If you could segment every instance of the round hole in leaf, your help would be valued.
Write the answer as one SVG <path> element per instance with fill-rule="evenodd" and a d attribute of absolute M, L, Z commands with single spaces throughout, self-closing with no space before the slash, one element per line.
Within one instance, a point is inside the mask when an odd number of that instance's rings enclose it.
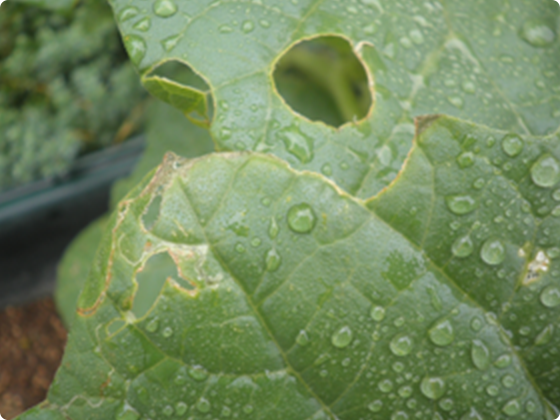
<path fill-rule="evenodd" d="M 291 47 L 276 63 L 273 74 L 274 83 L 278 92 L 290 108 L 298 114 L 312 121 L 320 121 L 337 128 L 349 122 L 355 122 L 365 118 L 369 113 L 373 103 L 373 98 L 367 71 L 347 40 L 338 36 L 322 36 L 300 42 Z"/>

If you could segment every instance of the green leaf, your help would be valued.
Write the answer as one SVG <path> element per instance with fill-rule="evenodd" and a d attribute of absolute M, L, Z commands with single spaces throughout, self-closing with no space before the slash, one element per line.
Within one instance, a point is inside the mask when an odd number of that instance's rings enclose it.
<path fill-rule="evenodd" d="M 190 161 L 168 154 L 161 166 L 125 197 L 112 216 L 84 290 L 63 363 L 43 407 L 71 419 L 207 418 L 351 420 L 364 419 L 555 419 L 560 403 L 560 365 L 557 350 L 560 343 L 559 210 L 560 137 L 516 136 L 445 117 L 419 119 L 417 141 L 399 178 L 379 196 L 365 202 L 349 195 L 320 174 L 296 171 L 274 156 L 249 153 L 216 154 Z"/>
<path fill-rule="evenodd" d="M 447 114 L 518 134 L 546 135 L 558 131 L 560 111 L 560 40 L 557 35 L 560 10 L 553 0 L 493 0 L 475 3 L 461 0 L 422 2 L 410 0 L 364 0 L 357 2 L 330 0 L 211 2 L 204 0 L 160 0 L 149 3 L 139 0 L 111 0 L 129 53 L 145 80 L 160 64 L 175 60 L 188 65 L 207 82 L 216 105 L 211 131 L 219 150 L 251 150 L 275 154 L 299 169 L 308 169 L 326 174 L 346 191 L 361 198 L 369 198 L 384 188 L 395 178 L 410 148 L 414 132 L 413 117 L 426 114 Z M 368 71 L 375 94 L 373 110 L 363 121 L 347 124 L 338 129 L 302 118 L 291 110 L 277 92 L 277 87 L 290 98 L 301 101 L 298 111 L 306 110 L 310 101 L 325 107 L 326 121 L 337 122 L 328 103 L 321 100 L 321 94 L 310 88 L 306 97 L 300 99 L 293 90 L 301 80 L 280 79 L 275 87 L 272 76 L 277 61 L 294 44 L 323 34 L 333 34 L 348 40 Z M 315 80 L 328 78 L 335 69 L 327 64 L 322 70 L 311 70 Z M 189 85 L 182 88 L 173 85 L 173 90 L 189 92 Z M 158 87 L 159 98 L 165 89 Z"/>

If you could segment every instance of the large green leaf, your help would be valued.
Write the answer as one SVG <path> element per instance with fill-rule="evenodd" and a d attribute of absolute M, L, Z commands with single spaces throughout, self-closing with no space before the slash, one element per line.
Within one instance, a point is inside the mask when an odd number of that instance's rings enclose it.
<path fill-rule="evenodd" d="M 560 10 L 554 0 L 454 0 L 421 2 L 412 0 L 284 0 L 225 1 L 205 0 L 111 0 L 130 56 L 140 70 L 146 86 L 162 98 L 171 92 L 176 95 L 168 98 L 186 112 L 194 110 L 177 99 L 184 95 L 186 103 L 200 91 L 160 78 L 153 80 L 153 70 L 170 59 L 187 64 L 205 79 L 217 104 L 211 130 L 220 150 L 251 150 L 274 153 L 296 168 L 323 172 L 346 191 L 363 198 L 372 197 L 395 178 L 410 147 L 413 136 L 413 117 L 425 114 L 443 113 L 519 134 L 543 135 L 558 131 L 560 116 L 560 40 L 557 35 Z M 349 40 L 369 71 L 375 96 L 373 112 L 364 121 L 347 125 L 339 130 L 303 119 L 292 112 L 277 93 L 271 76 L 276 62 L 283 53 L 298 41 L 325 34 L 339 35 Z"/>
<path fill-rule="evenodd" d="M 443 116 L 419 120 L 417 141 L 399 178 L 379 196 L 366 202 L 350 196 L 320 174 L 296 171 L 274 156 L 247 153 L 218 154 L 188 161 L 169 154 L 157 171 L 149 175 L 120 204 L 112 216 L 81 298 L 63 363 L 45 403 L 21 419 L 200 419 L 235 418 L 260 420 L 289 419 L 387 420 L 428 419 L 451 420 L 554 419 L 560 402 L 560 321 L 560 239 L 560 138 L 515 137 Z"/>

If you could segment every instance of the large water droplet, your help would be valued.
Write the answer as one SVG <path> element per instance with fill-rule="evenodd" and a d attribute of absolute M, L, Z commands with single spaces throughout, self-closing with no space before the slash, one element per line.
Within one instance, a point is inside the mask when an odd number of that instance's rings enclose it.
<path fill-rule="evenodd" d="M 507 354 L 503 354 L 505 355 L 501 355 L 494 363 L 494 367 L 495 366 L 498 368 L 502 369 L 510 365 L 512 361 L 511 356 Z"/>
<path fill-rule="evenodd" d="M 266 269 L 267 271 L 272 272 L 277 271 L 281 263 L 281 258 L 276 249 L 273 248 L 268 251 L 265 261 Z"/>
<path fill-rule="evenodd" d="M 511 400 L 504 405 L 502 409 L 503 412 L 507 415 L 511 417 L 515 416 L 520 413 L 521 409 L 521 405 L 518 400 L 514 399 L 515 400 Z"/>
<path fill-rule="evenodd" d="M 482 416 L 480 415 L 474 407 L 471 407 L 470 411 L 469 411 L 462 416 L 460 420 L 483 420 Z"/>
<path fill-rule="evenodd" d="M 285 146 L 289 153 L 296 157 L 301 163 L 309 163 L 313 158 L 313 139 L 305 135 L 297 128 L 289 128 L 278 133 L 282 139 L 283 139 Z"/>
<path fill-rule="evenodd" d="M 368 405 L 368 410 L 375 413 L 380 412 L 383 406 L 383 402 L 380 400 L 375 400 Z"/>
<path fill-rule="evenodd" d="M 139 36 L 135 35 L 128 35 L 124 37 L 124 44 L 129 56 L 134 63 L 138 65 L 141 62 L 145 55 L 147 50 L 147 47 L 144 39 Z"/>
<path fill-rule="evenodd" d="M 555 286 L 552 285 L 545 287 L 542 291 L 540 295 L 540 300 L 543 305 L 549 308 L 554 308 L 560 305 L 560 289 Z"/>
<path fill-rule="evenodd" d="M 242 26 L 242 31 L 245 33 L 249 33 L 253 31 L 255 27 L 255 26 L 253 22 L 249 20 L 248 20 L 244 22 Z"/>
<path fill-rule="evenodd" d="M 140 31 L 145 32 L 149 30 L 151 26 L 151 19 L 148 17 L 146 17 L 142 19 L 135 24 L 134 24 L 133 28 Z"/>
<path fill-rule="evenodd" d="M 560 165 L 556 158 L 547 153 L 540 157 L 531 168 L 531 177 L 535 184 L 544 188 L 550 188 L 557 184 L 560 179 Z"/>
<path fill-rule="evenodd" d="M 546 47 L 553 43 L 556 37 L 556 34 L 552 28 L 545 22 L 539 19 L 531 19 L 526 21 L 521 29 L 520 34 L 521 38 L 533 46 L 539 48 Z"/>
<path fill-rule="evenodd" d="M 173 334 L 174 333 L 172 328 L 170 327 L 166 327 L 163 331 L 162 333 L 163 337 L 168 338 L 172 336 Z"/>
<path fill-rule="evenodd" d="M 390 348 L 393 354 L 397 356 L 404 356 L 408 355 L 412 351 L 413 345 L 413 340 L 408 336 L 404 334 L 399 334 L 392 339 L 390 343 Z"/>
<path fill-rule="evenodd" d="M 458 215 L 462 215 L 467 214 L 475 210 L 478 204 L 476 200 L 469 195 L 455 195 L 446 197 L 446 202 L 449 209 L 454 213 Z"/>
<path fill-rule="evenodd" d="M 538 346 L 542 346 L 548 344 L 551 340 L 554 334 L 554 325 L 551 324 L 544 328 L 538 335 L 535 339 L 535 345 Z"/>
<path fill-rule="evenodd" d="M 444 380 L 437 377 L 431 378 L 424 378 L 421 383 L 420 388 L 422 393 L 429 399 L 436 400 L 442 397 L 446 389 L 446 385 Z"/>
<path fill-rule="evenodd" d="M 353 336 L 352 330 L 348 326 L 344 326 L 333 334 L 331 338 L 331 341 L 334 346 L 338 348 L 345 348 L 351 343 Z"/>
<path fill-rule="evenodd" d="M 211 404 L 206 398 L 202 397 L 196 404 L 196 408 L 197 408 L 199 412 L 203 413 L 207 413 L 209 412 L 211 408 Z"/>
<path fill-rule="evenodd" d="M 197 365 L 196 365 L 189 368 L 188 372 L 191 377 L 197 381 L 204 381 L 208 377 L 208 373 L 204 367 Z"/>
<path fill-rule="evenodd" d="M 391 417 L 391 420 L 409 420 L 409 417 L 407 413 L 402 411 L 397 411 L 399 412 L 395 412 Z"/>
<path fill-rule="evenodd" d="M 155 319 L 150 320 L 146 326 L 146 330 L 149 332 L 153 333 L 156 332 L 159 327 L 159 321 L 157 318 L 153 318 Z"/>
<path fill-rule="evenodd" d="M 175 411 L 177 415 L 181 416 L 185 414 L 188 408 L 188 406 L 186 403 L 182 402 L 178 402 L 175 406 Z"/>
<path fill-rule="evenodd" d="M 456 158 L 458 165 L 462 168 L 466 168 L 472 166 L 474 163 L 474 154 L 471 152 L 465 152 L 461 154 Z"/>
<path fill-rule="evenodd" d="M 294 231 L 298 233 L 309 233 L 314 228 L 316 221 L 316 217 L 310 205 L 305 203 L 301 203 L 290 208 L 287 218 L 289 227 Z"/>
<path fill-rule="evenodd" d="M 446 346 L 452 343 L 454 339 L 454 330 L 450 321 L 448 320 L 441 320 L 434 325 L 429 331 L 429 337 L 432 342 L 436 345 L 441 346 Z"/>
<path fill-rule="evenodd" d="M 514 386 L 516 381 L 514 377 L 508 374 L 504 376 L 501 381 L 503 386 L 506 388 L 510 388 Z"/>
<path fill-rule="evenodd" d="M 480 255 L 483 261 L 489 265 L 497 265 L 503 262 L 505 258 L 505 248 L 501 241 L 497 239 L 488 239 L 482 247 Z"/>
<path fill-rule="evenodd" d="M 385 308 L 384 308 L 380 306 L 373 306 L 370 311 L 370 315 L 373 320 L 378 322 L 382 321 L 385 317 Z"/>
<path fill-rule="evenodd" d="M 139 12 L 139 8 L 132 6 L 127 6 L 129 7 L 125 7 L 119 14 L 119 18 L 118 16 L 119 21 L 124 22 L 137 16 Z"/>
<path fill-rule="evenodd" d="M 486 346 L 481 340 L 475 339 L 472 344 L 471 351 L 471 357 L 474 364 L 477 368 L 481 370 L 485 370 L 489 367 L 490 363 L 490 351 Z"/>
<path fill-rule="evenodd" d="M 466 235 L 455 240 L 452 246 L 452 252 L 455 257 L 461 258 L 465 258 L 469 256 L 473 252 L 474 246 L 472 241 L 469 235 Z"/>
<path fill-rule="evenodd" d="M 310 343 L 310 339 L 306 331 L 305 330 L 301 330 L 296 338 L 296 342 L 299 346 L 304 347 L 308 345 Z"/>
<path fill-rule="evenodd" d="M 392 381 L 388 379 L 384 379 L 378 384 L 378 388 L 384 393 L 388 393 L 393 389 L 393 385 Z"/>
<path fill-rule="evenodd" d="M 279 228 L 275 218 L 273 217 L 271 220 L 268 232 L 270 239 L 275 239 L 277 236 L 279 232 Z"/>
<path fill-rule="evenodd" d="M 523 140 L 519 136 L 514 134 L 510 134 L 505 137 L 502 142 L 502 148 L 508 156 L 513 157 L 517 156 L 523 150 L 524 144 Z"/>
<path fill-rule="evenodd" d="M 181 39 L 183 35 L 179 34 L 180 35 L 176 35 L 166 38 L 160 42 L 165 51 L 169 52 L 175 48 Z"/>
<path fill-rule="evenodd" d="M 177 11 L 177 6 L 174 1 L 170 0 L 156 0 L 153 7 L 154 13 L 159 16 L 165 18 L 173 16 Z"/>
<path fill-rule="evenodd" d="M 168 417 L 172 416 L 174 413 L 174 408 L 169 405 L 168 405 L 164 407 L 162 411 L 163 414 Z"/>

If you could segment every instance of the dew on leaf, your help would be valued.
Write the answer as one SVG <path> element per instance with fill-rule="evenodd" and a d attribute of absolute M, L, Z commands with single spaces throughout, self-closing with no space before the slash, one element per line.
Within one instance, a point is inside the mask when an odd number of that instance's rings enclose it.
<path fill-rule="evenodd" d="M 385 308 L 384 308 L 380 306 L 373 306 L 370 311 L 370 315 L 373 320 L 378 322 L 382 321 L 385 317 Z"/>
<path fill-rule="evenodd" d="M 480 415 L 474 407 L 471 407 L 469 411 L 464 414 L 460 419 L 461 420 L 483 420 L 482 416 Z"/>
<path fill-rule="evenodd" d="M 173 0 L 157 0 L 154 4 L 153 9 L 155 14 L 160 17 L 167 18 L 173 16 L 178 10 L 177 6 Z"/>
<path fill-rule="evenodd" d="M 332 174 L 332 168 L 330 164 L 328 163 L 327 163 L 323 165 L 321 169 L 322 173 L 326 176 L 331 176 Z"/>
<path fill-rule="evenodd" d="M 463 91 L 467 93 L 472 94 L 476 92 L 476 87 L 474 83 L 472 81 L 468 80 L 462 83 L 462 87 Z"/>
<path fill-rule="evenodd" d="M 555 308 L 560 305 L 560 290 L 557 286 L 549 285 L 543 289 L 540 295 L 540 300 L 543 305 L 549 308 Z"/>
<path fill-rule="evenodd" d="M 469 195 L 455 195 L 446 197 L 446 202 L 449 209 L 454 213 L 458 215 L 462 215 L 467 214 L 475 210 L 478 204 L 476 200 Z"/>
<path fill-rule="evenodd" d="M 199 399 L 200 400 L 196 403 L 196 407 L 199 412 L 203 413 L 207 413 L 209 412 L 211 408 L 211 403 L 205 398 L 203 397 Z"/>
<path fill-rule="evenodd" d="M 266 255 L 265 261 L 266 269 L 267 271 L 272 272 L 277 271 L 281 263 L 281 257 L 276 250 L 277 249 L 271 248 Z"/>
<path fill-rule="evenodd" d="M 335 332 L 331 337 L 331 341 L 334 346 L 338 348 L 345 348 L 351 343 L 353 336 L 352 330 L 348 326 L 344 326 Z"/>
<path fill-rule="evenodd" d="M 442 410 L 446 411 L 450 411 L 453 407 L 454 403 L 452 399 L 448 398 L 441 400 L 438 405 L 439 405 Z"/>
<path fill-rule="evenodd" d="M 290 208 L 287 218 L 289 227 L 295 232 L 300 233 L 307 233 L 311 232 L 315 225 L 316 221 L 316 217 L 310 205 L 306 203 L 301 203 Z"/>
<path fill-rule="evenodd" d="M 514 399 L 515 400 L 511 400 L 508 402 L 503 406 L 502 411 L 507 415 L 511 417 L 515 416 L 521 412 L 521 405 L 518 400 Z"/>
<path fill-rule="evenodd" d="M 254 410 L 253 406 L 249 404 L 243 407 L 243 412 L 246 414 L 251 414 Z"/>
<path fill-rule="evenodd" d="M 135 17 L 139 14 L 139 10 L 137 7 L 131 6 L 126 6 L 119 14 L 118 19 L 120 22 L 124 22 Z"/>
<path fill-rule="evenodd" d="M 449 98 L 448 96 L 448 101 L 454 106 L 457 108 L 462 109 L 464 105 L 464 99 L 459 96 L 450 96 Z"/>
<path fill-rule="evenodd" d="M 477 317 L 474 317 L 471 321 L 470 325 L 471 325 L 472 330 L 476 332 L 480 331 L 483 325 L 481 320 Z"/>
<path fill-rule="evenodd" d="M 298 127 L 292 127 L 284 130 L 279 134 L 285 145 L 287 151 L 295 157 L 302 163 L 308 163 L 312 160 L 314 155 L 313 148 L 313 139 L 302 133 Z"/>
<path fill-rule="evenodd" d="M 486 345 L 480 340 L 476 339 L 472 341 L 471 354 L 471 358 L 475 366 L 480 370 L 485 370 L 489 367 L 490 363 L 490 352 Z"/>
<path fill-rule="evenodd" d="M 465 258 L 472 254 L 474 249 L 474 245 L 469 235 L 466 235 L 455 240 L 453 244 L 451 249 L 454 256 L 458 258 Z"/>
<path fill-rule="evenodd" d="M 253 31 L 255 26 L 253 22 L 249 20 L 246 20 L 242 25 L 242 31 L 245 33 L 249 33 Z"/>
<path fill-rule="evenodd" d="M 429 378 L 427 377 L 422 380 L 420 387 L 421 392 L 428 398 L 432 400 L 436 400 L 442 397 L 446 389 L 446 385 L 444 380 L 437 377 L 433 377 Z"/>
<path fill-rule="evenodd" d="M 449 320 L 441 320 L 434 325 L 428 332 L 430 340 L 437 346 L 446 346 L 452 343 L 455 337 L 454 330 Z"/>
<path fill-rule="evenodd" d="M 502 148 L 505 153 L 510 157 L 514 157 L 520 154 L 524 147 L 524 143 L 522 139 L 518 135 L 512 134 L 508 134 L 510 135 L 506 135 L 502 141 Z"/>
<path fill-rule="evenodd" d="M 404 334 L 399 334 L 392 339 L 390 343 L 390 349 L 393 354 L 397 356 L 405 356 L 409 354 L 412 350 L 413 346 L 413 342 L 411 338 Z"/>
<path fill-rule="evenodd" d="M 555 201 L 560 201 L 560 189 L 558 189 L 553 192 L 552 197 Z"/>
<path fill-rule="evenodd" d="M 147 49 L 146 43 L 142 37 L 135 35 L 128 35 L 124 37 L 124 44 L 127 51 L 132 61 L 136 64 L 140 64 L 146 53 Z"/>
<path fill-rule="evenodd" d="M 378 387 L 380 390 L 380 391 L 384 393 L 388 393 L 393 389 L 393 385 L 392 381 L 388 379 L 385 379 L 380 382 L 379 381 Z"/>
<path fill-rule="evenodd" d="M 260 25 L 264 28 L 265 28 L 265 29 L 270 27 L 271 25 L 269 21 L 264 19 L 261 19 L 259 22 Z"/>
<path fill-rule="evenodd" d="M 413 391 L 411 387 L 406 385 L 399 388 L 398 392 L 399 396 L 403 398 L 407 398 L 411 396 Z"/>
<path fill-rule="evenodd" d="M 180 35 L 176 35 L 168 37 L 161 41 L 161 44 L 167 53 L 168 52 L 172 51 L 177 45 L 181 39 L 182 38 L 182 34 L 178 34 Z"/>
<path fill-rule="evenodd" d="M 489 396 L 496 396 L 499 394 L 500 390 L 499 386 L 493 384 L 486 386 L 486 391 Z"/>
<path fill-rule="evenodd" d="M 225 406 L 222 408 L 221 415 L 223 417 L 228 417 L 230 416 L 232 412 L 231 408 Z"/>
<path fill-rule="evenodd" d="M 301 330 L 296 338 L 296 343 L 300 346 L 304 347 L 308 345 L 310 343 L 310 339 L 306 331 L 305 330 Z"/>
<path fill-rule="evenodd" d="M 535 345 L 538 346 L 543 346 L 549 343 L 551 340 L 554 334 L 554 324 L 553 326 L 552 324 L 547 326 L 539 333 L 535 339 Z"/>
<path fill-rule="evenodd" d="M 510 365 L 512 361 L 511 356 L 507 354 L 506 354 L 499 356 L 494 363 L 494 367 L 495 366 L 498 368 L 502 369 Z"/>
<path fill-rule="evenodd" d="M 526 404 L 525 407 L 527 412 L 529 413 L 533 413 L 536 411 L 537 407 L 536 403 L 533 401 L 529 400 Z"/>
<path fill-rule="evenodd" d="M 391 417 L 391 420 L 408 420 L 409 418 L 408 414 L 407 413 L 402 411 L 397 411 L 399 412 L 395 412 Z"/>
<path fill-rule="evenodd" d="M 203 367 L 199 365 L 194 365 L 196 366 L 189 367 L 188 372 L 190 377 L 191 376 L 194 380 L 199 381 L 203 381 L 207 379 L 208 375 L 208 371 Z"/>
<path fill-rule="evenodd" d="M 233 30 L 233 28 L 228 25 L 224 24 L 219 27 L 219 32 L 223 34 L 231 33 Z"/>
<path fill-rule="evenodd" d="M 462 168 L 466 168 L 472 166 L 474 163 L 474 154 L 471 152 L 464 152 L 459 155 L 456 160 L 457 160 L 458 165 Z"/>
<path fill-rule="evenodd" d="M 521 38 L 534 47 L 541 48 L 546 47 L 553 43 L 556 38 L 556 33 L 547 23 L 539 19 L 531 19 L 526 21 L 522 27 L 520 33 Z"/>
<path fill-rule="evenodd" d="M 162 335 L 166 338 L 168 338 L 172 336 L 173 334 L 173 329 L 171 327 L 167 327 L 163 330 Z"/>
<path fill-rule="evenodd" d="M 151 26 L 151 19 L 148 17 L 146 17 L 142 19 L 135 24 L 134 24 L 133 28 L 140 31 L 145 32 L 149 30 Z"/>
<path fill-rule="evenodd" d="M 273 217 L 272 216 L 268 232 L 270 239 L 275 239 L 277 236 L 279 232 L 279 228 L 275 218 Z"/>
<path fill-rule="evenodd" d="M 152 333 L 156 332 L 159 327 L 159 321 L 156 317 L 155 319 L 150 320 L 146 326 L 146 330 L 151 333 Z"/>
<path fill-rule="evenodd" d="M 140 419 L 140 415 L 134 411 L 130 410 L 124 410 L 116 416 L 116 420 L 136 420 Z"/>
<path fill-rule="evenodd" d="M 383 406 L 383 402 L 380 400 L 375 400 L 368 405 L 368 410 L 375 413 L 380 412 Z"/>
<path fill-rule="evenodd" d="M 557 184 L 560 179 L 560 164 L 555 157 L 547 153 L 543 155 L 535 162 L 531 168 L 531 176 L 534 183 L 539 186 L 545 188 L 550 188 Z"/>
<path fill-rule="evenodd" d="M 163 409 L 162 412 L 165 416 L 169 417 L 173 415 L 174 413 L 174 409 L 170 405 L 166 405 Z"/>
<path fill-rule="evenodd" d="M 488 239 L 483 245 L 481 249 L 480 255 L 482 259 L 486 264 L 491 265 L 496 265 L 500 264 L 504 261 L 505 257 L 505 248 L 501 241 L 497 239 Z"/>
<path fill-rule="evenodd" d="M 515 378 L 512 376 L 508 374 L 503 377 L 501 381 L 503 386 L 506 388 L 510 388 L 514 386 L 515 384 Z"/>
<path fill-rule="evenodd" d="M 188 406 L 186 403 L 182 402 L 178 402 L 175 406 L 175 411 L 177 415 L 181 416 L 185 414 L 188 408 Z"/>

